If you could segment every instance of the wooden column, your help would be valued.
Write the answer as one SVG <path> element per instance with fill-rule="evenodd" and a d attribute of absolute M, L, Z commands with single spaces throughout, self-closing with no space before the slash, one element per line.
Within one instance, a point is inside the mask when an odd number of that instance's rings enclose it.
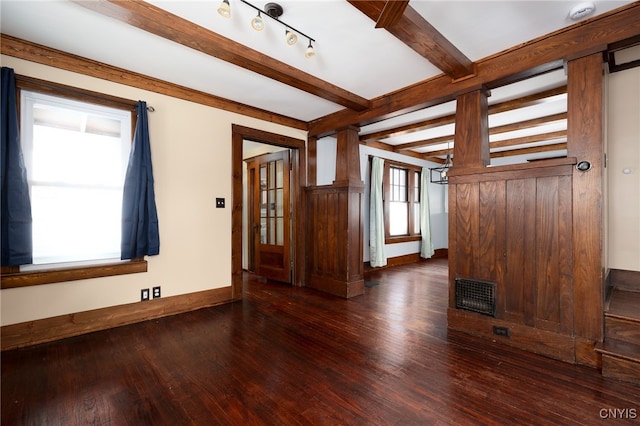
<path fill-rule="evenodd" d="M 601 52 L 568 62 L 568 100 L 567 145 L 568 156 L 576 158 L 578 162 L 587 161 L 591 164 L 591 169 L 587 171 L 573 170 L 573 277 L 574 327 L 576 338 L 576 362 L 589 365 L 597 365 L 597 357 L 593 349 L 594 343 L 603 339 L 603 177 L 604 170 L 603 125 L 603 69 Z"/>
<path fill-rule="evenodd" d="M 324 291 L 347 298 L 364 294 L 363 256 L 362 203 L 364 188 L 360 173 L 358 128 L 350 127 L 338 131 L 337 137 L 336 178 L 332 185 L 309 188 L 307 192 L 308 234 L 308 258 L 309 286 Z"/>
<path fill-rule="evenodd" d="M 454 142 L 454 158 L 453 160 L 454 168 L 479 168 L 487 166 L 490 162 L 488 118 L 488 100 L 489 92 L 483 88 L 458 96 L 456 110 L 456 120 Z"/>

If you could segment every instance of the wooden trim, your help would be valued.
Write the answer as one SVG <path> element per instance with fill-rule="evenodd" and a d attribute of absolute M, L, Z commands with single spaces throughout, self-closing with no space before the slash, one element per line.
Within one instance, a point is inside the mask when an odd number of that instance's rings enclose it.
<path fill-rule="evenodd" d="M 147 272 L 147 261 L 143 259 L 138 259 L 130 261 L 90 266 L 59 268 L 35 271 L 15 272 L 1 275 L 0 284 L 0 288 L 5 289 L 47 284 L 70 281 L 104 277 L 128 274 Z"/>
<path fill-rule="evenodd" d="M 309 135 L 322 137 L 333 133 L 337 129 L 349 124 L 365 125 L 375 121 L 380 117 L 390 118 L 453 100 L 457 96 L 484 85 L 491 89 L 562 67 L 566 58 L 580 56 L 586 52 L 591 53 L 595 50 L 604 51 L 608 44 L 627 39 L 640 33 L 640 2 L 635 2 L 522 44 L 476 62 L 476 75 L 467 79 L 452 81 L 450 77 L 443 74 L 406 87 L 371 100 L 371 108 L 358 113 L 348 110 L 342 110 L 309 122 Z"/>
<path fill-rule="evenodd" d="M 434 254 L 431 258 L 427 259 L 420 257 L 420 253 L 412 253 L 404 255 L 392 257 L 387 259 L 387 265 L 380 267 L 372 267 L 369 261 L 364 262 L 364 269 L 365 273 L 376 270 L 416 263 L 421 262 L 427 262 L 433 259 L 446 259 L 448 256 L 448 248 L 442 248 L 440 249 L 436 249 Z"/>
<path fill-rule="evenodd" d="M 0 53 L 28 61 L 61 69 L 141 89 L 231 112 L 279 124 L 298 129 L 306 130 L 307 126 L 306 122 L 240 103 L 188 88 L 99 62 L 30 42 L 4 34 L 0 34 Z"/>
<path fill-rule="evenodd" d="M 136 112 L 137 101 L 75 87 L 23 75 L 16 75 L 16 86 L 21 89 L 38 92 L 55 96 L 63 96 L 86 102 L 97 103 L 120 109 L 127 109 Z"/>
<path fill-rule="evenodd" d="M 469 168 L 458 168 L 452 167 L 448 174 L 450 178 L 467 175 L 483 174 L 487 174 L 505 172 L 517 172 L 532 169 L 571 165 L 575 165 L 578 160 L 574 157 L 569 157 L 565 158 L 544 160 L 529 163 L 505 165 L 500 166 Z"/>
<path fill-rule="evenodd" d="M 590 340 L 601 341 L 604 333 L 603 306 L 604 308 L 603 275 L 603 218 L 604 132 L 603 95 L 604 91 L 602 55 L 598 53 L 568 62 L 567 68 L 568 90 L 568 122 L 567 153 L 581 161 L 585 160 L 591 162 L 591 169 L 585 173 L 574 169 L 572 182 L 573 204 L 573 284 L 574 328 L 575 336 Z"/>
<path fill-rule="evenodd" d="M 305 205 L 304 188 L 307 184 L 307 141 L 240 125 L 232 124 L 232 131 L 232 269 L 232 292 L 234 300 L 241 300 L 243 288 L 242 281 L 242 250 L 243 176 L 243 141 L 248 140 L 297 150 L 297 155 L 293 156 L 292 160 L 294 188 L 290 195 L 295 210 L 293 213 L 294 231 L 292 238 L 296 246 L 294 257 L 294 271 L 293 284 L 300 286 L 304 284 L 306 266 L 305 259 L 305 245 L 306 209 Z"/>
<path fill-rule="evenodd" d="M 39 344 L 92 332 L 182 313 L 226 303 L 232 300 L 232 287 L 208 290 L 146 301 L 127 304 L 87 311 L 3 326 L 1 328 L 1 351 Z"/>

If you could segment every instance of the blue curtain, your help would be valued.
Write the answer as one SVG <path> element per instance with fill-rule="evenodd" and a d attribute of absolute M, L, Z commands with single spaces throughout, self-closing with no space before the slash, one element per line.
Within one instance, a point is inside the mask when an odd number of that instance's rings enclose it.
<path fill-rule="evenodd" d="M 158 255 L 160 246 L 158 221 L 155 200 L 153 172 L 152 166 L 146 102 L 139 101 L 137 107 L 137 120 L 132 147 L 125 179 L 123 195 L 122 228 L 121 259 L 130 259 L 142 257 L 146 255 Z"/>
<path fill-rule="evenodd" d="M 24 162 L 20 141 L 17 109 L 15 75 L 13 69 L 2 66 L 1 73 L 1 166 L 1 263 L 5 266 L 17 266 L 32 263 L 32 219 L 26 168 Z"/>

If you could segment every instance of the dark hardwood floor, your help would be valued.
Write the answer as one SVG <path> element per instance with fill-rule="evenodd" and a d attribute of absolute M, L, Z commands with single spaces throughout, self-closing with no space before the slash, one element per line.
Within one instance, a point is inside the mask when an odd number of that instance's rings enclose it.
<path fill-rule="evenodd" d="M 1 425 L 260 425 L 354 425 L 515 424 L 547 425 L 638 424 L 640 420 L 640 388 L 602 377 L 598 370 L 571 365 L 464 335 L 446 332 L 447 261 L 437 260 L 368 273 L 366 294 L 346 301 L 314 290 L 264 282 L 246 273 L 244 301 L 90 334 L 48 344 L 2 353 Z"/>

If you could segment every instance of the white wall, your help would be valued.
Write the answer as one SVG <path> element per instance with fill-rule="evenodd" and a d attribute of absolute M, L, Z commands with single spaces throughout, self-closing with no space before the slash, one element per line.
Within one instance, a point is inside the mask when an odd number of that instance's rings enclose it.
<path fill-rule="evenodd" d="M 160 255 L 148 257 L 148 272 L 135 274 L 0 290 L 1 324 L 6 325 L 55 316 L 130 303 L 140 301 L 140 289 L 160 285 L 165 297 L 224 287 L 231 286 L 232 124 L 238 124 L 306 140 L 306 132 L 150 92 L 2 55 L 2 65 L 13 68 L 16 73 L 133 100 L 144 100 L 156 110 L 149 114 L 149 122 L 161 245 Z M 227 209 L 215 209 L 215 197 L 227 198 Z"/>
<path fill-rule="evenodd" d="M 640 271 L 640 67 L 630 69 L 607 75 L 607 157 L 608 161 L 606 174 L 608 206 L 607 215 L 608 241 L 607 268 Z M 625 174 L 624 169 L 628 169 L 629 173 Z"/>
<path fill-rule="evenodd" d="M 365 262 L 370 260 L 369 239 L 369 202 L 370 184 L 369 155 L 423 167 L 436 167 L 438 164 L 399 154 L 366 146 L 360 144 L 360 163 L 361 177 L 365 185 L 363 208 L 364 213 L 363 222 L 363 258 Z M 429 184 L 429 196 L 431 216 L 432 240 L 435 249 L 448 248 L 448 185 Z M 317 149 L 317 185 L 329 185 L 335 180 L 335 170 L 337 142 L 335 138 L 328 137 L 318 140 Z M 420 252 L 420 241 L 384 245 L 387 258 Z"/>

